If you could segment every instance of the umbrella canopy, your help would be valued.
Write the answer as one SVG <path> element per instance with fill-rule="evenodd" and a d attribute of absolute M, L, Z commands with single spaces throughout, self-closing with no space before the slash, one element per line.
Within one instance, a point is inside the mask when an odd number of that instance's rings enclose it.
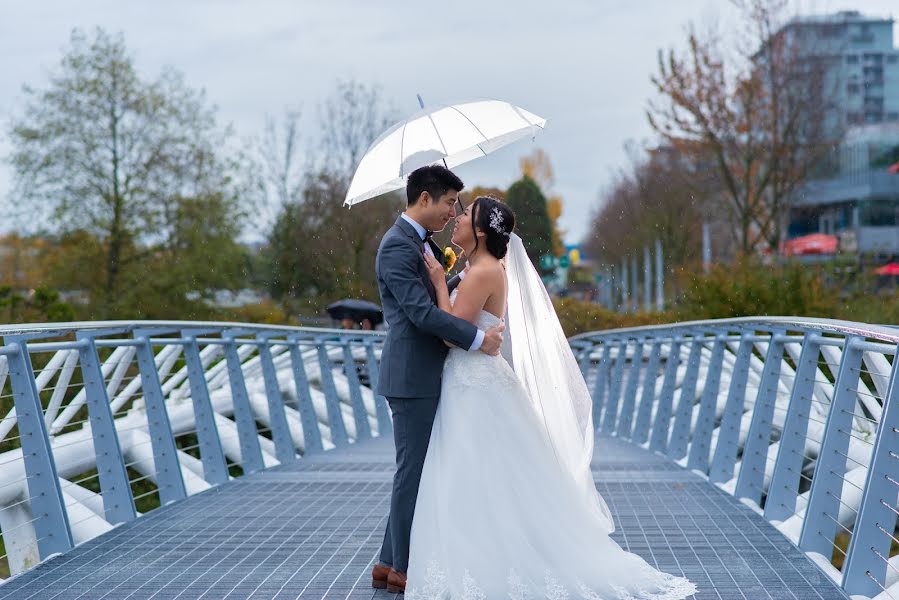
<path fill-rule="evenodd" d="M 474 100 L 459 103 L 434 105 L 422 110 L 388 129 L 374 142 L 360 161 L 348 191 L 344 204 L 349 206 L 388 192 L 404 187 L 406 176 L 419 167 L 442 162 L 446 167 L 450 168 L 485 155 L 520 139 L 534 136 L 546 125 L 544 119 L 507 102 L 496 100 Z"/>
<path fill-rule="evenodd" d="M 326 308 L 327 311 L 332 318 L 336 320 L 341 320 L 345 318 L 350 318 L 357 322 L 366 318 L 370 320 L 373 326 L 380 324 L 383 320 L 383 313 L 380 306 L 372 302 L 356 299 L 344 299 L 333 303 Z"/>
<path fill-rule="evenodd" d="M 875 274 L 882 276 L 899 276 L 899 263 L 889 263 L 875 270 Z"/>
<path fill-rule="evenodd" d="M 786 241 L 784 245 L 784 254 L 788 256 L 793 255 L 824 254 L 831 254 L 836 253 L 838 246 L 838 240 L 836 236 L 824 234 L 811 234 Z"/>

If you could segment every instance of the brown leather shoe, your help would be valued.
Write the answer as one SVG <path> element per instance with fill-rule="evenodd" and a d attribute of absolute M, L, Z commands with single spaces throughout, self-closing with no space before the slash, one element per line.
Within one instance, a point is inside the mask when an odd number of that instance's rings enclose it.
<path fill-rule="evenodd" d="M 376 589 L 385 589 L 388 585 L 388 579 L 389 573 L 393 570 L 389 567 L 381 564 L 375 564 L 372 570 L 371 577 L 372 575 L 372 587 Z"/>
<path fill-rule="evenodd" d="M 404 593 L 406 585 L 406 573 L 402 573 L 391 569 L 388 576 L 387 587 L 387 591 L 391 593 Z"/>

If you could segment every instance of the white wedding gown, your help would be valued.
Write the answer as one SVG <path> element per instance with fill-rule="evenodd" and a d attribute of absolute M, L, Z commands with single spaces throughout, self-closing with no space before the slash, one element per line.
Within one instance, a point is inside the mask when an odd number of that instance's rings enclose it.
<path fill-rule="evenodd" d="M 576 486 L 571 474 L 560 467 L 537 413 L 530 407 L 527 392 L 504 357 L 451 348 L 444 368 L 441 395 L 420 484 L 412 529 L 406 600 L 433 599 L 594 599 L 673 600 L 688 597 L 697 591 L 690 581 L 654 570 L 641 557 L 625 551 L 609 537 L 610 523 Z M 483 310 L 476 325 L 485 330 L 502 321 L 497 317 Z"/>

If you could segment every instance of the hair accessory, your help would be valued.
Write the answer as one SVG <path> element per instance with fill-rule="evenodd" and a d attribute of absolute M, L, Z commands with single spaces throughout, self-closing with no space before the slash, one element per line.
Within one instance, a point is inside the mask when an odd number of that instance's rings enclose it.
<path fill-rule="evenodd" d="M 490 227 L 495 231 L 507 237 L 509 236 L 509 233 L 503 230 L 502 225 L 504 218 L 501 212 L 498 207 L 494 207 L 491 212 L 490 219 Z"/>

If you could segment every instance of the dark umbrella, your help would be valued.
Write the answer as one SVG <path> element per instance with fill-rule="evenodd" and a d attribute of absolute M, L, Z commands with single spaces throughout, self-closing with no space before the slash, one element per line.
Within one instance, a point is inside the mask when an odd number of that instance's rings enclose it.
<path fill-rule="evenodd" d="M 338 320 L 349 318 L 357 322 L 367 318 L 371 321 L 373 326 L 380 324 L 383 320 L 383 313 L 380 306 L 372 302 L 356 299 L 344 299 L 333 303 L 325 309 L 333 319 Z"/>

